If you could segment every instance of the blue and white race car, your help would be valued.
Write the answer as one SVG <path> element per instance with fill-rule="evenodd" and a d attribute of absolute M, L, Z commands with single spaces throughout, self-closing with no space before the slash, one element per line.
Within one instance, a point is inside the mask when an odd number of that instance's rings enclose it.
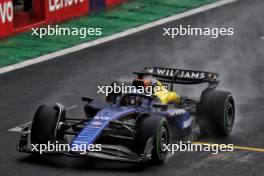
<path fill-rule="evenodd" d="M 66 116 L 66 111 L 63 105 L 59 103 L 52 105 L 41 105 L 37 110 L 35 114 L 31 125 L 24 127 L 19 138 L 17 148 L 19 152 L 38 153 L 37 144 L 68 144 L 70 148 L 66 151 L 58 151 L 54 152 L 47 150 L 44 151 L 45 154 L 54 153 L 64 154 L 68 156 L 84 156 L 131 162 L 145 162 L 149 161 L 160 164 L 167 158 L 168 151 L 164 147 L 173 141 L 185 141 L 194 139 L 198 135 L 212 135 L 217 137 L 221 137 L 229 135 L 234 124 L 235 114 L 235 107 L 234 100 L 230 92 L 215 90 L 219 82 L 217 73 L 199 71 L 152 67 L 153 68 L 146 68 L 140 72 L 136 72 L 137 78 L 130 84 L 136 87 L 143 86 L 160 86 L 163 84 L 170 84 L 170 89 L 164 92 L 155 91 L 152 96 L 136 92 L 130 93 L 112 94 L 107 97 L 105 102 L 100 102 L 83 96 L 82 100 L 86 102 L 84 109 L 86 116 L 85 118 L 72 118 Z M 201 92 L 201 97 L 196 99 L 178 95 L 173 89 L 173 84 L 198 84 L 207 82 L 209 86 Z M 92 151 L 88 150 L 88 146 L 100 144 L 100 148 Z M 78 146 L 87 146 L 87 153 L 82 150 L 78 150 Z M 150 81 L 150 77 L 157 82 Z"/>

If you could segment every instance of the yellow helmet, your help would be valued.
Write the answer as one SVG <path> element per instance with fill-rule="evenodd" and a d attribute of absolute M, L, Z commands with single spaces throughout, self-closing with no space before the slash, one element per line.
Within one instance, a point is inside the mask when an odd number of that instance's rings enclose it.
<path fill-rule="evenodd" d="M 177 93 L 173 91 L 169 91 L 166 86 L 164 86 L 161 82 L 157 80 L 157 84 L 159 87 L 159 89 L 158 90 L 154 89 L 154 95 L 158 97 L 160 100 L 162 104 L 167 104 L 171 102 L 173 102 L 179 104 L 180 102 L 180 97 Z"/>

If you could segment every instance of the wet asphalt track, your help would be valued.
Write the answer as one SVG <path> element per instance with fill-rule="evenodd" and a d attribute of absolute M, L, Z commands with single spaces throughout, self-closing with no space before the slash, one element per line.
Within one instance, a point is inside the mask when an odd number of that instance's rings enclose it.
<path fill-rule="evenodd" d="M 222 143 L 231 143 L 241 146 L 248 146 L 264 148 L 264 97 L 263 93 L 264 81 L 264 40 L 259 39 L 264 35 L 264 0 L 242 0 L 235 3 L 164 25 L 165 26 L 186 25 L 190 24 L 195 27 L 219 27 L 223 26 L 236 28 L 234 37 L 215 39 L 209 39 L 205 37 L 179 37 L 172 39 L 162 37 L 162 26 L 157 27 L 120 39 L 64 56 L 57 59 L 0 75 L 0 169 L 1 175 L 9 176 L 20 175 L 38 176 L 69 175 L 141 175 L 206 176 L 235 176 L 239 175 L 248 176 L 264 176 L 264 153 L 237 150 L 231 153 L 221 153 L 217 155 L 212 155 L 208 153 L 178 153 L 169 159 L 164 166 L 153 166 L 145 168 L 139 165 L 92 159 L 69 158 L 62 156 L 55 156 L 51 158 L 47 158 L 42 161 L 25 154 L 18 153 L 15 149 L 17 133 L 7 131 L 9 129 L 23 123 L 30 121 L 37 106 L 43 103 L 59 101 L 68 106 L 78 104 L 81 110 L 80 96 L 91 96 L 97 98 L 103 98 L 95 93 L 97 84 L 103 85 L 117 79 L 126 79 L 131 78 L 131 72 L 139 70 L 146 66 L 158 65 L 163 66 L 172 66 L 180 68 L 199 69 L 219 72 L 221 80 L 220 88 L 232 90 L 237 103 L 237 121 L 232 135 L 226 139 L 202 139 L 208 141 Z M 180 86 L 178 91 L 198 93 L 197 89 L 188 88 L 184 90 Z M 73 110 L 70 114 L 78 116 L 83 115 L 80 110 Z"/>

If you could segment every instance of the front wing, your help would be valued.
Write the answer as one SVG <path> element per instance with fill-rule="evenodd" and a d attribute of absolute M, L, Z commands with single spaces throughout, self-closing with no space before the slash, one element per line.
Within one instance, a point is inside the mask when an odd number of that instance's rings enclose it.
<path fill-rule="evenodd" d="M 150 160 L 151 158 L 151 152 L 153 148 L 153 138 L 149 138 L 146 145 L 144 152 L 140 155 L 123 146 L 117 145 L 112 145 L 102 144 L 102 150 L 100 151 L 91 151 L 84 153 L 86 154 L 81 154 L 81 152 L 76 152 L 68 151 L 70 152 L 60 151 L 52 152 L 44 151 L 43 154 L 59 154 L 66 155 L 72 157 L 92 157 L 110 160 L 129 162 L 145 162 Z M 31 144 L 30 137 L 31 132 L 29 126 L 25 126 L 22 130 L 19 138 L 17 144 L 17 150 L 20 152 L 32 153 L 36 153 L 40 154 L 41 153 L 32 150 L 33 148 Z"/>

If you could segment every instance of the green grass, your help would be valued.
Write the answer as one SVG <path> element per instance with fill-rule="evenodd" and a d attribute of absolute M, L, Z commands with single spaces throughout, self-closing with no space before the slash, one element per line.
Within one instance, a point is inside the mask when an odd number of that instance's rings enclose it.
<path fill-rule="evenodd" d="M 109 10 L 96 14 L 84 16 L 73 20 L 70 20 L 60 24 L 60 27 L 75 27 L 79 28 L 84 27 L 101 27 L 104 33 L 99 37 L 88 37 L 84 39 L 80 39 L 79 36 L 45 36 L 41 39 L 36 36 L 32 36 L 30 32 L 5 39 L 0 41 L 0 67 L 2 67 L 10 65 L 42 55 L 53 52 L 85 42 L 94 40 L 98 38 L 114 34 L 115 33 L 123 31 L 133 27 L 139 26 L 152 21 L 173 15 L 182 12 L 210 3 L 214 2 L 219 0 L 131 0 L 130 2 L 122 4 L 122 5 L 114 9 Z"/>

